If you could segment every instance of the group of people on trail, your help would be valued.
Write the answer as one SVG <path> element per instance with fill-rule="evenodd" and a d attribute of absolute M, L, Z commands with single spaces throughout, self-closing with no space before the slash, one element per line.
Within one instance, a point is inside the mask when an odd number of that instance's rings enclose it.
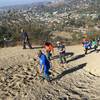
<path fill-rule="evenodd" d="M 43 48 L 45 49 L 45 53 L 41 50 L 39 50 L 37 55 L 38 55 L 40 67 L 39 68 L 38 73 L 41 73 L 43 78 L 44 78 L 49 81 L 50 79 L 49 74 L 50 76 L 50 71 L 49 71 L 51 66 L 50 62 L 52 59 L 53 54 L 54 56 L 54 48 L 53 44 L 47 41 L 45 41 Z M 62 64 L 66 62 L 65 53 L 65 46 L 59 41 L 58 40 L 57 45 L 58 52 L 60 63 Z M 30 49 L 34 48 L 31 46 L 30 40 L 29 42 L 29 38 L 27 32 L 25 32 L 22 28 L 21 33 L 21 37 L 23 48 L 23 49 L 27 49 L 26 48 L 27 45 Z"/>
<path fill-rule="evenodd" d="M 50 79 L 49 74 L 50 76 L 50 72 L 49 69 L 50 71 L 52 57 L 54 54 L 54 48 L 53 44 L 47 41 L 45 41 L 43 48 L 45 49 L 45 53 L 41 50 L 39 50 L 37 55 L 38 55 L 40 67 L 38 71 L 38 73 L 44 74 L 42 75 L 43 77 L 44 78 L 49 81 Z M 64 44 L 62 44 L 59 40 L 57 43 L 57 48 L 59 55 L 58 53 L 60 62 L 62 64 L 66 62 L 65 53 L 65 48 Z M 34 48 L 31 46 L 30 40 L 29 42 L 29 38 L 27 32 L 25 32 L 22 28 L 21 33 L 21 39 L 23 47 L 23 49 L 27 49 L 26 48 L 27 45 L 30 49 Z"/>
<path fill-rule="evenodd" d="M 45 52 L 44 52 L 41 50 L 39 50 L 37 54 L 40 67 L 37 68 L 39 68 L 38 73 L 43 75 L 41 76 L 48 81 L 50 81 L 50 76 L 51 72 L 50 74 L 51 62 L 52 58 L 54 55 L 54 45 L 51 43 L 47 41 L 46 40 L 44 44 L 43 45 L 44 50 L 45 48 Z M 66 57 L 66 53 L 65 46 L 62 42 L 58 41 L 57 41 L 56 45 L 58 53 L 58 57 L 60 61 L 60 64 L 64 64 L 67 63 L 66 59 L 65 55 Z M 100 41 L 100 39 L 96 40 L 95 39 L 91 40 L 87 40 L 85 38 L 82 42 L 83 46 L 85 49 L 85 53 L 86 55 L 88 50 L 93 48 L 96 52 Z M 21 37 L 22 41 L 23 49 L 26 49 L 27 44 L 30 49 L 31 49 L 33 48 L 29 40 L 29 38 L 27 32 L 26 32 L 23 30 L 21 30 L 22 34 L 21 32 Z M 36 61 L 38 60 L 36 59 L 35 59 Z"/>
<path fill-rule="evenodd" d="M 43 73 L 43 78 L 48 79 L 46 80 L 50 81 L 50 76 L 49 78 L 50 72 L 51 71 L 49 71 L 51 67 L 50 61 L 52 60 L 52 56 L 54 55 L 54 45 L 53 47 L 52 43 L 48 42 L 45 42 L 44 46 L 45 52 L 44 54 L 41 50 L 39 50 L 38 54 L 40 66 L 40 73 Z M 59 40 L 57 43 L 57 47 L 59 54 L 58 53 L 60 62 L 62 64 L 66 62 L 65 53 L 65 47 Z"/>
<path fill-rule="evenodd" d="M 87 51 L 91 49 L 94 49 L 96 52 L 99 44 L 98 42 L 100 42 L 95 39 L 91 40 L 88 40 L 84 39 L 82 43 L 84 48 L 85 48 L 85 54 L 87 54 Z"/>

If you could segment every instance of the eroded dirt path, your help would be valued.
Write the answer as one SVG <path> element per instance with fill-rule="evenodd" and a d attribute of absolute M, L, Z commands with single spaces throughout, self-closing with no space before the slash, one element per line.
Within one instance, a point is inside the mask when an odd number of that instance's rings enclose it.
<path fill-rule="evenodd" d="M 34 64 L 32 60 L 29 60 L 36 56 L 37 49 L 29 50 L 30 49 L 24 50 L 22 50 L 22 48 L 18 46 L 18 47 L 5 48 L 1 49 L 0 50 L 0 100 L 100 100 L 100 74 L 99 75 L 100 70 L 99 65 L 100 67 L 100 60 L 99 62 L 100 54 L 95 52 L 94 52 L 85 56 L 82 54 L 84 53 L 81 47 L 82 46 L 74 46 L 66 47 L 66 51 L 71 52 L 75 53 L 74 54 L 73 56 L 67 58 L 68 63 L 66 63 L 62 68 L 61 66 L 58 62 L 58 59 L 53 60 L 52 62 L 52 66 L 54 71 L 52 71 L 52 76 L 53 80 L 50 83 L 46 81 L 40 80 L 42 79 L 38 77 L 34 77 L 35 73 L 36 73 L 34 69 Z M 94 62 L 95 60 L 95 64 Z"/>

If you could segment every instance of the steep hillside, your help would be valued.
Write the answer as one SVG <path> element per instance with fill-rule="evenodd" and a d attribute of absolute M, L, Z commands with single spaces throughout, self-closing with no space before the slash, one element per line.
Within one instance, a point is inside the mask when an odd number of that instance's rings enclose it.
<path fill-rule="evenodd" d="M 44 81 L 40 78 L 42 77 L 35 76 L 36 73 L 35 64 L 33 60 L 34 57 L 36 57 L 37 49 L 32 50 L 26 49 L 28 50 L 23 50 L 22 47 L 17 46 L 17 47 L 6 48 L 0 49 L 0 100 L 100 100 L 100 69 L 99 67 L 100 63 L 99 59 L 100 57 L 99 53 L 93 52 L 92 52 L 85 56 L 83 55 L 84 51 L 82 47 L 82 46 L 77 45 L 79 46 L 74 46 L 66 47 L 66 52 L 69 52 L 75 54 L 72 56 L 66 57 L 68 63 L 64 64 L 63 66 L 59 64 L 59 59 L 56 59 L 52 60 L 52 67 L 51 71 L 52 75 L 51 74 L 52 80 L 51 82 L 47 82 L 45 79 Z M 55 56 L 57 53 L 55 48 L 55 50 Z"/>

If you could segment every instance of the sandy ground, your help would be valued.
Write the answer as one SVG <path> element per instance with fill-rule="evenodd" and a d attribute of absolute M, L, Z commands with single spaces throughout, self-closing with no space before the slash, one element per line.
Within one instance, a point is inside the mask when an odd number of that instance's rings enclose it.
<path fill-rule="evenodd" d="M 100 57 L 100 53 L 92 52 L 84 56 L 84 49 L 82 48 L 83 47 L 79 45 L 77 46 L 70 46 L 66 47 L 66 52 L 69 52 L 74 54 L 71 56 L 66 57 L 68 63 L 64 64 L 62 68 L 62 66 L 63 65 L 59 64 L 59 59 L 56 59 L 52 60 L 52 68 L 51 72 L 52 72 L 51 78 L 52 76 L 52 80 L 51 82 L 47 82 L 45 79 L 44 81 L 39 77 L 35 77 L 36 72 L 34 68 L 34 63 L 32 59 L 36 55 L 37 51 L 37 49 L 30 50 L 30 49 L 23 50 L 20 46 L 14 47 L 4 48 L 0 49 L 0 100 L 100 100 L 100 67 L 100 60 L 99 62 Z M 55 51 L 55 55 L 57 54 Z"/>

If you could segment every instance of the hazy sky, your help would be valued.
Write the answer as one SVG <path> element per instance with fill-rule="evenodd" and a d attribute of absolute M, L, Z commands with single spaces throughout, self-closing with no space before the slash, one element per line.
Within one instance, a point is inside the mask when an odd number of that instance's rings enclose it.
<path fill-rule="evenodd" d="M 48 1 L 48 0 L 0 0 L 0 7 L 2 7 L 2 6 L 17 5 L 17 4 L 28 4 L 28 3 L 33 3 L 34 2 Z M 50 0 L 49 0 L 50 1 Z"/>

